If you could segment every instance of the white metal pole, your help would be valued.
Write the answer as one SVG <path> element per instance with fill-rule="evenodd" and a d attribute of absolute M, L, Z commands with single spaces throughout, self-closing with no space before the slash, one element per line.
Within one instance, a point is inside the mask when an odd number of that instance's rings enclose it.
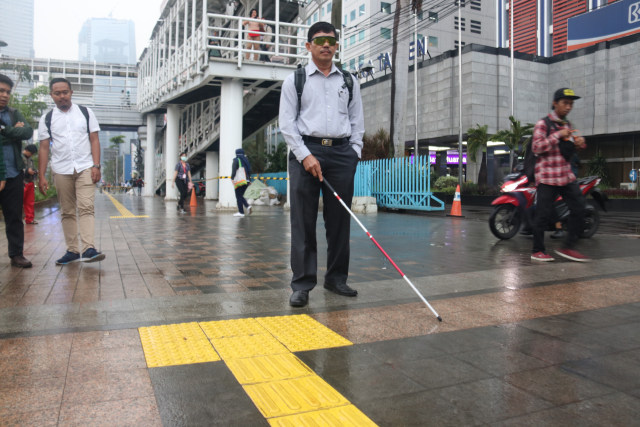
<path fill-rule="evenodd" d="M 418 87 L 417 89 L 418 81 L 418 63 L 417 59 L 418 55 L 418 46 L 417 23 L 417 9 L 414 14 L 414 97 L 415 119 L 415 124 L 414 155 L 416 163 L 419 154 L 418 131 Z M 418 175 L 416 172 L 416 178 Z"/>
<path fill-rule="evenodd" d="M 514 32 L 514 0 L 510 0 L 510 8 L 509 12 L 510 16 L 510 68 L 511 74 L 510 78 L 511 92 L 511 116 L 514 116 Z"/>
<path fill-rule="evenodd" d="M 462 126 L 462 33 L 461 29 L 462 25 L 461 6 L 462 0 L 458 0 L 458 52 L 459 68 L 458 72 L 459 74 L 458 78 L 459 90 L 459 144 L 458 148 L 459 160 L 459 184 L 462 188 L 463 180 L 462 173 L 463 169 L 462 133 L 463 135 Z"/>

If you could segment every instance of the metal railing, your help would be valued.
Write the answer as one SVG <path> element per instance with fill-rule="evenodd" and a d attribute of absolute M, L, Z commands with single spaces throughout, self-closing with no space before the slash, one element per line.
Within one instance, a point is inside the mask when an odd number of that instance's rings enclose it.
<path fill-rule="evenodd" d="M 307 26 L 303 25 L 277 21 L 259 20 L 243 17 L 212 13 L 207 13 L 204 21 L 188 35 L 174 34 L 173 25 L 181 18 L 178 12 L 181 2 L 176 2 L 160 29 L 154 33 L 149 45 L 140 59 L 138 71 L 138 103 L 141 109 L 152 107 L 164 96 L 174 92 L 179 92 L 187 83 L 204 74 L 205 70 L 210 67 L 208 74 L 216 74 L 216 63 L 235 63 L 239 69 L 247 62 L 246 55 L 263 55 L 264 63 L 270 67 L 274 65 L 294 65 L 309 57 L 304 45 Z M 258 42 L 266 49 L 257 51 L 248 48 L 247 37 L 249 31 L 243 27 L 246 21 L 254 21 L 264 25 L 266 31 L 251 31 L 259 34 L 264 39 Z M 265 78 L 270 79 L 269 69 L 265 68 Z M 223 77 L 235 77 L 231 75 Z"/>
<path fill-rule="evenodd" d="M 429 155 L 423 156 L 373 160 L 359 163 L 355 179 L 354 196 L 371 196 L 376 197 L 378 206 L 400 209 L 427 210 L 445 210 L 444 202 L 435 197 L 431 191 L 430 178 L 430 170 Z"/>

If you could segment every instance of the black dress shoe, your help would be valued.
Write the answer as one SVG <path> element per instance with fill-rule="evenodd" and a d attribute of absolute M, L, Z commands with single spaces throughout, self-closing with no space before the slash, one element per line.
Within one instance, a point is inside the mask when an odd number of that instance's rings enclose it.
<path fill-rule="evenodd" d="M 18 255 L 16 256 L 11 257 L 11 265 L 16 267 L 23 268 L 31 268 L 33 264 L 22 255 Z"/>
<path fill-rule="evenodd" d="M 307 305 L 308 303 L 308 297 L 309 291 L 301 290 L 297 290 L 299 291 L 294 291 L 290 298 L 290 306 L 295 307 L 303 307 Z"/>
<path fill-rule="evenodd" d="M 357 290 L 350 288 L 347 284 L 341 283 L 333 285 L 328 284 L 324 283 L 324 288 L 330 291 L 343 296 L 354 297 L 358 294 Z"/>

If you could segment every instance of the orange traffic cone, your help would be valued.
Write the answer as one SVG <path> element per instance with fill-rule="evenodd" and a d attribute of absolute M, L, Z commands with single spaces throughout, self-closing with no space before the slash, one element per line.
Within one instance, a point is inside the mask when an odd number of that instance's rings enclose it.
<path fill-rule="evenodd" d="M 194 187 L 191 191 L 192 195 L 191 194 L 190 207 L 197 207 L 197 201 L 195 192 L 195 188 Z"/>
<path fill-rule="evenodd" d="M 460 186 L 458 185 L 457 185 L 455 194 L 451 210 L 451 212 L 448 216 L 462 217 L 461 210 Z"/>

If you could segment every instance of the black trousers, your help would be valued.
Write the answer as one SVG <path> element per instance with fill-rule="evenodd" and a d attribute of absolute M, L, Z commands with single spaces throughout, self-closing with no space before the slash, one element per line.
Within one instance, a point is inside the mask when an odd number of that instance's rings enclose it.
<path fill-rule="evenodd" d="M 564 248 L 570 249 L 574 247 L 578 239 L 584 220 L 585 199 L 577 183 L 573 182 L 565 186 L 554 186 L 543 184 L 538 185 L 537 190 L 537 200 L 535 218 L 533 229 L 533 253 L 540 252 L 545 252 L 544 237 L 544 233 L 550 221 L 555 218 L 554 208 L 553 203 L 559 194 L 567 204 L 570 211 L 568 222 L 568 232 L 565 237 Z"/>
<path fill-rule="evenodd" d="M 188 185 L 185 180 L 180 179 L 176 179 L 176 184 L 179 191 L 179 195 L 178 206 L 180 209 L 184 209 L 184 202 L 187 196 L 188 192 Z"/>
<path fill-rule="evenodd" d="M 289 162 L 290 193 L 291 243 L 291 257 L 292 277 L 291 286 L 293 290 L 312 290 L 317 283 L 317 251 L 316 228 L 320 190 L 323 189 L 323 216 L 325 225 L 327 244 L 327 270 L 325 276 L 325 283 L 331 284 L 346 283 L 348 277 L 350 250 L 349 242 L 350 236 L 350 215 L 328 189 L 316 178 L 304 170 L 304 166 L 290 153 Z M 350 207 L 353 196 L 354 178 L 359 156 L 348 144 L 330 147 L 309 143 L 307 147 L 320 163 L 323 175 L 330 183 L 345 203 Z"/>
<path fill-rule="evenodd" d="M 244 193 L 247 191 L 248 185 L 243 185 L 236 188 L 234 189 L 239 213 L 244 214 L 244 206 L 250 206 L 244 197 Z"/>
<path fill-rule="evenodd" d="M 23 255 L 24 237 L 24 225 L 22 221 L 24 186 L 24 179 L 22 171 L 17 177 L 6 179 L 6 185 L 4 190 L 0 192 L 0 204 L 4 218 L 5 224 L 5 228 L 8 244 L 8 253 L 9 257 Z"/>

